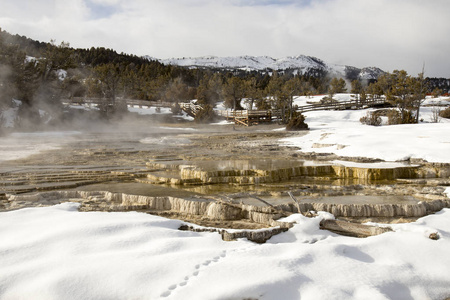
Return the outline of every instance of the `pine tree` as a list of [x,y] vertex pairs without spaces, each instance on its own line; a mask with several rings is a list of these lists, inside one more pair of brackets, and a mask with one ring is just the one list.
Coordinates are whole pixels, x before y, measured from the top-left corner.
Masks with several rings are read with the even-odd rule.
[[245,88],[245,94],[247,99],[248,105],[250,110],[252,110],[256,101],[260,100],[263,96],[262,90],[258,88],[258,83],[257,78],[253,77],[248,79],[244,82]]
[[223,88],[223,92],[225,99],[225,106],[234,110],[242,110],[241,101],[245,96],[245,88],[243,80],[238,77],[232,76],[227,79],[227,80]]
[[302,89],[301,83],[298,77],[294,77],[290,79],[283,85],[282,89],[286,95],[287,95],[289,104],[289,116],[287,121],[289,121],[293,116],[293,110],[294,112],[293,104],[293,100],[294,96],[300,94],[301,92],[301,87]]
[[351,93],[355,94],[353,95],[352,95],[358,103],[359,99],[360,101],[360,95],[363,91],[363,88],[361,82],[358,80],[353,80],[351,83]]
[[98,82],[102,95],[105,101],[101,107],[101,111],[107,116],[116,110],[116,99],[119,85],[121,68],[118,64],[109,63],[109,64],[100,65],[94,68],[94,82]]
[[346,90],[346,84],[344,79],[340,78],[339,79],[335,77],[331,80],[328,90],[329,98],[331,100],[333,100],[333,96],[338,93],[344,93]]
[[177,78],[173,80],[171,80],[167,86],[163,96],[163,100],[176,103],[185,101],[189,99],[189,97],[188,90],[189,92],[188,86],[184,83],[180,77]]

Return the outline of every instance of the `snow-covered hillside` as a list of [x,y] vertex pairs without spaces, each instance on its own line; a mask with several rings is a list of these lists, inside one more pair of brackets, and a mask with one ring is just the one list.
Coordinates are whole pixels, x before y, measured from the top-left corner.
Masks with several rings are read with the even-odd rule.
[[250,71],[281,70],[293,69],[304,74],[320,70],[330,73],[331,75],[345,77],[354,76],[363,79],[374,79],[384,72],[380,69],[375,67],[364,68],[362,69],[348,66],[332,64],[327,63],[317,58],[303,55],[293,57],[275,58],[264,56],[248,56],[226,57],[207,56],[191,58],[184,58],[158,59],[161,63],[168,65],[174,65],[195,68],[237,69]]

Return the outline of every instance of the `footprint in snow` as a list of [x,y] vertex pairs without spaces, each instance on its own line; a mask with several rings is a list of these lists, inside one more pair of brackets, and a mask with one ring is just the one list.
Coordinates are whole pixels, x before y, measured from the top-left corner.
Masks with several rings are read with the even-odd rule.
[[200,264],[196,264],[194,267],[195,269],[191,276],[185,276],[183,281],[179,282],[180,283],[170,285],[167,290],[161,294],[161,297],[165,298],[170,296],[173,290],[174,291],[178,287],[180,288],[186,286],[191,278],[199,275],[201,270],[213,264],[218,262],[227,255],[226,250],[223,250],[219,255],[215,256],[211,259],[206,260],[202,263]]

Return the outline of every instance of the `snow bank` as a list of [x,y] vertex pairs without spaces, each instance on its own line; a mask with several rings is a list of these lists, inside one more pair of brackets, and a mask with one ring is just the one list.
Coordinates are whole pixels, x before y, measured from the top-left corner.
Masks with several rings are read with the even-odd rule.
[[[136,106],[128,106],[128,111],[130,112],[137,113],[140,115],[171,115],[173,114],[171,110],[171,108],[164,107],[140,106],[134,105]],[[193,117],[189,116],[183,111],[182,111],[181,115],[173,115],[174,118],[180,118],[189,121],[193,121]]]
[[170,108],[164,107],[145,107],[133,106],[129,106],[128,109],[128,111],[137,113],[141,115],[168,114],[172,114],[172,112]]
[[[328,97],[328,95],[324,94],[322,95],[302,96],[300,96],[294,97],[293,102],[294,105],[302,106],[303,105],[314,104],[319,103],[322,101],[324,97]],[[348,101],[356,99],[351,96],[354,94],[346,93],[341,93],[339,94],[335,94],[333,97],[334,100],[338,102],[343,102]]]
[[[181,222],[137,212],[117,213],[94,212],[84,213],[76,211],[78,204],[67,203],[51,207],[32,208],[0,213],[0,299],[226,299],[443,299],[450,296],[450,257],[447,252],[450,247],[450,210],[446,209],[434,215],[422,218],[415,223],[392,226],[397,231],[364,239],[343,237],[318,229],[320,217],[310,219],[299,215],[291,215],[288,220],[298,222],[291,230],[274,237],[265,244],[255,244],[244,240],[224,242],[217,233],[203,233],[178,231]],[[438,232],[440,239],[436,241],[427,237],[428,232]]]
[[437,97],[435,98],[431,96],[427,96],[424,101],[423,104],[424,105],[450,105],[450,97]]

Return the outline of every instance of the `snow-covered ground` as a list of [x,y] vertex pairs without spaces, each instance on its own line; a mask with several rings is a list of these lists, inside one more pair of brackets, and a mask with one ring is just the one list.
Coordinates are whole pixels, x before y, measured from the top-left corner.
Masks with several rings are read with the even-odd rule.
[[128,106],[128,111],[130,112],[137,113],[140,115],[170,115],[174,117],[175,118],[183,119],[187,121],[192,121],[195,119],[194,118],[188,115],[183,111],[182,111],[180,115],[173,115],[171,108],[163,107],[150,107]]
[[[294,228],[271,239],[265,244],[257,244],[244,240],[224,243],[218,233],[197,233],[176,230],[182,222],[141,213],[78,212],[76,203],[67,203],[51,207],[25,209],[0,213],[0,300],[17,299],[275,299],[444,299],[450,296],[450,232],[450,208],[409,224],[393,225],[394,232],[362,239],[339,236],[319,229],[321,217],[309,218],[293,214],[288,220],[297,222]],[[427,237],[435,231],[439,234],[440,240],[432,240]]]
[[[407,160],[411,158],[423,159],[432,162],[443,162],[450,163],[450,120],[441,118],[439,123],[431,123],[433,111],[433,107],[421,107],[420,118],[424,120],[419,124],[396,125],[375,127],[361,124],[360,118],[366,115],[369,110],[317,111],[304,113],[310,131],[305,135],[285,139],[281,141],[291,146],[300,147],[302,152],[331,153],[350,157],[357,156],[380,159],[390,161]],[[294,103],[300,106],[312,101],[317,101],[320,96],[310,97],[298,97]],[[425,102],[446,103],[450,104],[448,98],[428,99]],[[351,94],[341,94],[336,97],[342,101],[349,100]]]
[[166,107],[160,107],[162,108],[156,107],[140,107],[136,105],[134,106],[128,106],[128,111],[137,113],[141,115],[145,115],[172,114],[171,109]]

